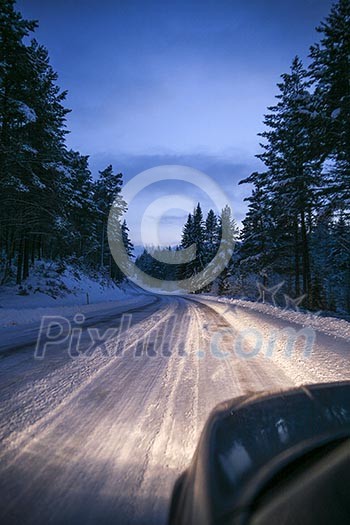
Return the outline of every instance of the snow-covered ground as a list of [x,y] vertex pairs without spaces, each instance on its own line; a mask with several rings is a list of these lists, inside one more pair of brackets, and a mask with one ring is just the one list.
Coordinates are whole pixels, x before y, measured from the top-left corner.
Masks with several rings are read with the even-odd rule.
[[54,263],[43,262],[37,264],[29,279],[20,287],[12,285],[12,286],[0,286],[0,327],[7,326],[15,326],[40,322],[43,315],[59,315],[72,316],[78,312],[92,312],[109,307],[111,301],[123,303],[135,297],[135,288],[127,285],[118,286],[111,280],[107,278],[102,279],[96,276],[86,274],[82,270],[72,266],[67,265],[61,273]]
[[263,358],[267,367],[269,362],[275,364],[291,378],[296,385],[350,379],[350,323],[341,319],[322,317],[314,314],[290,311],[266,304],[237,300],[227,300],[220,298],[209,297],[197,299],[210,306],[227,320],[232,328],[235,344],[240,340],[239,351],[241,347],[248,355],[258,350],[258,357]]
[[[165,523],[171,491],[176,478],[189,463],[205,421],[213,407],[223,400],[253,391],[287,388],[297,384],[350,379],[349,343],[347,337],[349,327],[342,321],[336,334],[336,320],[326,321],[328,334],[317,317],[290,318],[289,312],[221,301],[212,297],[194,296],[189,298],[145,295],[133,298],[130,303],[112,302],[88,313],[85,328],[93,327],[102,331],[120,325],[123,312],[132,315],[131,327],[108,340],[105,350],[73,358],[68,355],[68,341],[48,349],[44,359],[34,360],[35,333],[25,336],[28,344],[23,343],[23,328],[7,327],[7,350],[0,353],[0,492],[2,497],[0,523],[8,523],[108,523],[148,525]],[[80,340],[82,351],[89,344],[86,329]]]
[[224,303],[238,308],[256,311],[267,315],[298,324],[304,327],[310,327],[325,334],[344,339],[350,343],[350,322],[334,317],[328,317],[320,313],[304,312],[299,310],[285,309],[266,303],[220,297],[215,297],[204,294],[200,296],[208,301]]

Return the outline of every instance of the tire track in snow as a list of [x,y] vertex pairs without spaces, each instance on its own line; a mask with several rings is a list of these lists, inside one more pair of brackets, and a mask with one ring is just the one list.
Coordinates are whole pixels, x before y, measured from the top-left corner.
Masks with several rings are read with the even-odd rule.
[[[238,357],[233,350],[234,340],[245,321],[234,316],[222,315],[222,310],[191,300],[174,297],[162,299],[162,309],[130,330],[124,357],[107,360],[100,355],[85,366],[68,364],[44,377],[34,393],[26,392],[47,410],[56,399],[56,405],[32,424],[27,415],[21,420],[18,411],[12,415],[14,423],[19,420],[19,426],[14,425],[14,443],[4,443],[7,466],[0,462],[0,489],[3,501],[0,513],[6,508],[8,512],[1,522],[5,525],[8,517],[26,525],[37,523],[111,523],[139,525],[161,524],[165,522],[171,489],[178,474],[188,465],[203,425],[209,413],[218,402],[251,391],[278,387],[290,380],[277,365],[264,358],[244,359]],[[175,313],[178,317],[171,355],[150,357],[146,355],[134,358],[135,349],[140,342],[159,344],[157,329],[166,339],[170,338],[169,320]],[[233,335],[222,340],[222,351],[230,352],[229,358],[222,360],[213,356],[210,346],[214,331],[230,327]],[[13,385],[12,399],[18,404],[25,399],[25,389],[17,394]],[[178,356],[183,346],[188,355]],[[11,415],[9,403],[3,414]],[[65,395],[60,398],[60,385]]]
[[[274,389],[287,388],[296,384],[295,379],[295,374],[290,375],[286,373],[286,369],[281,367],[279,363],[265,356],[260,352],[257,356],[246,358],[235,353],[236,339],[242,331],[248,328],[258,328],[250,323],[246,318],[244,322],[237,316],[236,312],[227,312],[227,305],[222,306],[222,303],[213,303],[212,301],[208,304],[201,299],[196,301],[200,308],[208,309],[214,316],[214,320],[221,318],[223,323],[228,327],[232,334],[224,346],[224,351],[230,351],[232,355],[225,360],[232,371],[232,375],[236,377],[241,394]],[[253,349],[249,343],[244,342],[250,353]],[[270,333],[265,333],[265,339],[267,340]],[[235,397],[235,395],[240,395],[235,392],[229,397]]]
[[[163,409],[157,428],[151,440],[149,441],[139,481],[132,496],[146,502],[141,512],[139,506],[134,506],[130,513],[130,523],[150,525],[154,523],[163,523],[166,519],[168,504],[173,484],[176,478],[187,465],[193,452],[194,438],[193,425],[196,425],[196,415],[190,407],[191,419],[182,410],[184,401],[183,397],[189,386],[186,374],[186,368],[190,366],[190,360],[193,353],[193,347],[197,345],[194,340],[187,340],[184,350],[187,355],[180,356],[180,348],[183,352],[181,339],[175,346],[165,372],[162,387],[163,394],[159,401]],[[184,327],[183,322],[180,323],[181,329],[194,335],[195,320],[191,318],[189,324]],[[185,427],[181,419],[183,415],[186,422]],[[183,318],[189,314],[185,311]],[[161,457],[161,467],[159,463]]]
[[[16,428],[6,438],[2,438],[1,443],[4,450],[0,454],[0,459],[3,464],[6,457],[10,450],[22,449],[17,453],[21,454],[34,435],[49,429],[50,425],[71,401],[82,393],[85,388],[98,379],[99,375],[105,373],[107,369],[113,365],[117,368],[122,367],[125,357],[113,357],[103,356],[98,351],[92,359],[69,360],[65,366],[60,369],[59,377],[51,384],[51,375],[45,377],[13,398],[9,399],[7,405],[3,404],[1,408],[0,419],[6,426],[11,426],[12,419],[18,424],[18,412],[11,410],[11,402],[19,406],[19,412],[20,422],[22,415],[31,414],[32,403],[28,403],[27,408],[23,411],[21,404],[22,399],[35,402],[39,401],[48,411],[41,417],[40,406],[36,407],[38,411],[38,418],[33,423],[25,420],[26,426],[23,430],[18,432]],[[154,322],[152,318],[142,322],[129,330],[128,335],[129,340],[125,347],[124,354],[133,349],[135,345],[162,324],[167,322],[173,311],[173,307],[169,305],[163,315]],[[6,408],[10,414],[8,418]],[[133,373],[129,369],[128,374]],[[64,412],[61,417],[65,417]],[[14,456],[14,461],[18,458]]]

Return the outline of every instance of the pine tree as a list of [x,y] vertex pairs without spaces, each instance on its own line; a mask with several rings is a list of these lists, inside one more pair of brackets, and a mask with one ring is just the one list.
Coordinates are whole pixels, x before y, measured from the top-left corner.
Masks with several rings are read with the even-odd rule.
[[347,214],[341,212],[334,222],[332,230],[332,241],[330,253],[330,257],[332,264],[331,272],[332,278],[332,287],[335,298],[341,310],[350,314],[350,220]]
[[205,222],[204,234],[205,254],[205,263],[209,262],[214,256],[218,249],[220,240],[220,227],[219,222],[217,217],[212,209],[210,209],[207,215]]
[[28,187],[23,182],[22,172],[31,172],[22,161],[21,154],[27,145],[25,141],[26,129],[36,117],[35,113],[26,103],[26,86],[31,73],[31,63],[27,49],[23,42],[23,38],[29,35],[37,26],[37,22],[24,20],[20,14],[14,10],[14,1],[8,0],[0,0],[0,189],[2,197],[2,204],[0,212],[1,229],[0,248],[7,254],[4,274],[2,280],[6,279],[13,259],[17,253],[17,283],[21,282],[23,275],[28,273],[28,268],[23,269],[23,257],[28,248],[27,241],[23,239],[22,229],[27,224],[27,218],[20,207],[21,198],[28,192]]
[[225,205],[221,212],[219,220],[219,231],[225,231],[226,237],[224,241],[228,247],[228,249],[232,250],[238,234],[238,229],[236,221],[233,216],[232,211],[229,205]]
[[[93,184],[87,156],[66,149],[66,116],[69,111],[64,105],[67,92],[61,90],[57,83],[57,75],[50,64],[48,51],[34,39],[28,43],[26,39],[37,28],[37,22],[24,20],[20,13],[16,12],[14,0],[0,0],[0,188],[2,199],[0,211],[0,265],[3,272],[0,279],[2,283],[16,275],[17,284],[28,277],[30,266],[38,258],[58,259],[70,257],[86,263],[104,266],[108,258],[111,274],[114,263],[109,253],[106,235],[106,226],[110,207],[115,205],[115,217],[119,222],[126,206],[121,196],[122,176],[114,174],[111,165],[101,173],[97,182]],[[121,242],[127,242],[127,228],[125,224]],[[126,249],[132,249],[129,241]]]
[[200,203],[198,203],[192,214],[189,214],[183,229],[181,248],[188,248],[192,246],[195,246],[196,253],[194,259],[190,262],[180,264],[177,271],[177,275],[179,279],[184,279],[193,276],[201,271],[205,264],[205,233],[202,209],[201,208]]
[[1,212],[2,233],[1,242],[8,255],[8,263],[17,252],[17,283],[28,276],[30,253],[34,259],[36,244],[41,252],[45,247],[48,254],[54,249],[54,240],[56,219],[55,213],[62,205],[57,198],[61,189],[61,177],[65,153],[64,136],[66,132],[64,128],[67,110],[62,106],[66,93],[61,91],[56,84],[57,76],[51,68],[46,49],[33,41],[27,47],[23,42],[23,38],[36,28],[37,22],[23,20],[22,16],[14,10],[14,1],[1,0],[0,16],[0,149],[0,187],[3,197],[3,206]]
[[[133,255],[133,245],[129,237],[129,229],[126,220],[123,220],[121,227],[121,239],[126,253],[129,258]],[[110,273],[111,277],[118,283],[120,283],[125,280],[125,275],[122,270],[116,265],[114,260],[111,260],[110,265],[111,266]]]
[[124,220],[122,224],[122,235],[123,243],[127,254],[130,258],[133,254],[133,251],[134,247],[129,237],[129,229],[127,225],[126,220]]
[[33,110],[25,102],[28,98],[26,92],[32,70],[32,66],[27,47],[23,44],[23,39],[36,29],[38,22],[25,20],[14,8],[15,0],[0,0],[0,123],[1,127],[0,134],[1,139],[0,144],[1,149],[0,162],[0,174],[2,185],[6,178],[14,178],[15,170],[18,165],[17,155],[23,145],[21,140],[24,128],[36,118]]
[[113,213],[114,220],[119,220],[124,212],[126,211],[126,204],[121,195],[122,183],[122,173],[114,174],[112,164],[103,170],[99,172],[99,177],[95,184],[94,196],[99,215],[100,245],[100,265],[102,269],[106,263],[106,258],[108,255],[109,265],[112,273],[112,259],[109,252],[106,233],[107,231],[107,223],[109,214],[113,205]]
[[339,0],[332,8],[330,14],[326,19],[317,29],[321,35],[321,41],[311,47],[310,55],[312,60],[310,67],[310,73],[315,89],[314,97],[317,102],[321,117],[320,128],[322,135],[319,146],[321,155],[325,158],[330,158],[335,164],[333,169],[328,170],[329,177],[326,192],[333,206],[345,205],[350,209],[350,30],[350,0]]
[[204,241],[205,237],[204,232],[204,228],[203,213],[199,202],[193,212],[193,229],[192,236],[193,243],[196,247],[196,256],[194,260],[190,263],[191,271],[192,275],[199,273],[203,268],[205,264],[205,252]]
[[239,250],[240,265],[244,275],[252,274],[262,275],[264,287],[267,285],[267,278],[274,265],[274,262],[277,256],[274,249],[274,222],[271,211],[271,203],[269,198],[268,173],[262,173],[254,172],[251,176],[239,182],[239,184],[253,184],[252,194],[243,200],[248,201],[248,210],[246,216],[242,222],[243,226],[240,236],[241,242]]
[[213,210],[211,209],[210,209],[207,215],[207,217],[205,223],[205,240],[208,244],[209,246],[212,245],[216,245],[218,241],[219,237],[219,228],[218,219]]
[[309,239],[311,233],[313,212],[318,205],[317,190],[322,186],[321,167],[322,162],[315,153],[317,149],[317,127],[315,123],[316,112],[313,99],[308,89],[307,73],[304,69],[300,60],[297,56],[293,62],[290,73],[282,75],[282,82],[278,84],[280,92],[277,96],[278,104],[269,108],[270,113],[265,116],[265,124],[269,129],[260,134],[267,142],[261,145],[265,152],[257,156],[264,162],[268,169],[271,200],[275,209],[274,217],[276,226],[284,240],[285,254],[294,253],[294,257],[280,267],[280,271],[295,275],[295,291],[299,294],[299,261],[301,261],[301,270],[303,293],[309,295],[311,291],[311,273]]
[[193,243],[194,242],[193,225],[193,218],[192,214],[189,214],[186,222],[183,228],[182,236],[181,245],[182,248],[186,248],[190,247]]
[[136,258],[135,265],[148,275],[151,275],[152,269],[152,260],[147,250],[145,248],[142,253]]
[[[189,212],[186,223],[184,225],[182,232],[182,237],[180,246],[180,250],[178,254],[181,256],[181,249],[186,249],[191,247],[194,243],[194,222],[193,215]],[[192,274],[192,268],[190,263],[183,262],[178,264],[176,271],[176,276],[179,280],[189,278]]]
[[[232,255],[233,255],[234,245],[238,236],[238,228],[235,220],[232,214],[232,210],[228,204],[222,210],[219,220],[220,240],[220,259],[226,262],[224,268],[219,277],[219,292],[220,294],[228,289],[228,279],[232,274],[234,272]],[[215,270],[214,266],[213,270]]]
[[90,169],[88,163],[88,157],[81,155],[77,152],[70,150],[66,156],[66,168],[64,173],[65,179],[62,188],[60,199],[64,204],[60,211],[60,220],[56,227],[58,229],[60,224],[60,230],[57,236],[57,244],[61,254],[65,255],[70,254],[89,263],[94,253],[98,250],[99,244],[98,233],[96,225],[96,219],[98,218],[96,205],[93,199],[93,183]]

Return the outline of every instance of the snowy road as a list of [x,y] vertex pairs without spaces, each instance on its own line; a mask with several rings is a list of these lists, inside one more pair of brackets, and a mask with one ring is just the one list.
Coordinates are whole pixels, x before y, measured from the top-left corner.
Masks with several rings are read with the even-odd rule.
[[[33,359],[37,331],[31,328],[26,335],[13,335],[5,351],[0,346],[0,524],[82,523],[89,524],[148,525],[165,523],[171,490],[176,477],[188,464],[207,416],[217,402],[251,391],[284,388],[297,384],[350,378],[349,344],[346,340],[311,331],[298,338],[289,357],[285,351],[290,329],[300,330],[301,326],[254,311],[203,299],[199,302],[184,297],[144,297],[142,303],[128,306],[132,325],[124,332],[123,347],[117,337],[106,343],[107,349],[73,359],[67,354],[67,342],[50,349],[43,360]],[[121,308],[92,314],[85,325],[103,330],[120,325]],[[309,335],[312,343],[311,355],[304,355],[304,343]],[[87,336],[83,334],[81,341],[82,349],[88,345]]]

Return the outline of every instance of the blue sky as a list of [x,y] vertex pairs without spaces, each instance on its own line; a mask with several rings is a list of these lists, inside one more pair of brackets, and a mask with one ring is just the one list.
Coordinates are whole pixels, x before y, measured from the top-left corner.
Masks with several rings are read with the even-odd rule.
[[[250,189],[236,186],[239,180],[261,166],[254,156],[259,150],[257,133],[262,130],[262,119],[267,106],[273,103],[280,74],[288,70],[293,57],[297,54],[307,61],[308,48],[319,38],[314,28],[328,14],[332,2],[328,0],[214,0],[210,1],[94,0],[61,0],[56,2],[37,0],[19,0],[16,5],[25,17],[38,19],[40,24],[35,37],[48,48],[53,66],[59,75],[59,85],[69,91],[66,105],[73,110],[68,119],[68,146],[90,155],[93,174],[111,162],[117,172],[122,171],[126,180],[145,169],[164,164],[183,164],[202,170],[216,180],[228,194],[237,219],[241,221],[245,211],[244,197]],[[161,226],[163,242],[176,243],[184,214],[178,211],[165,217]],[[135,242],[140,242],[138,227],[140,215],[148,205],[153,193],[154,187],[137,202],[137,210],[130,211],[128,218]],[[183,192],[190,192],[190,187],[184,187]]]

